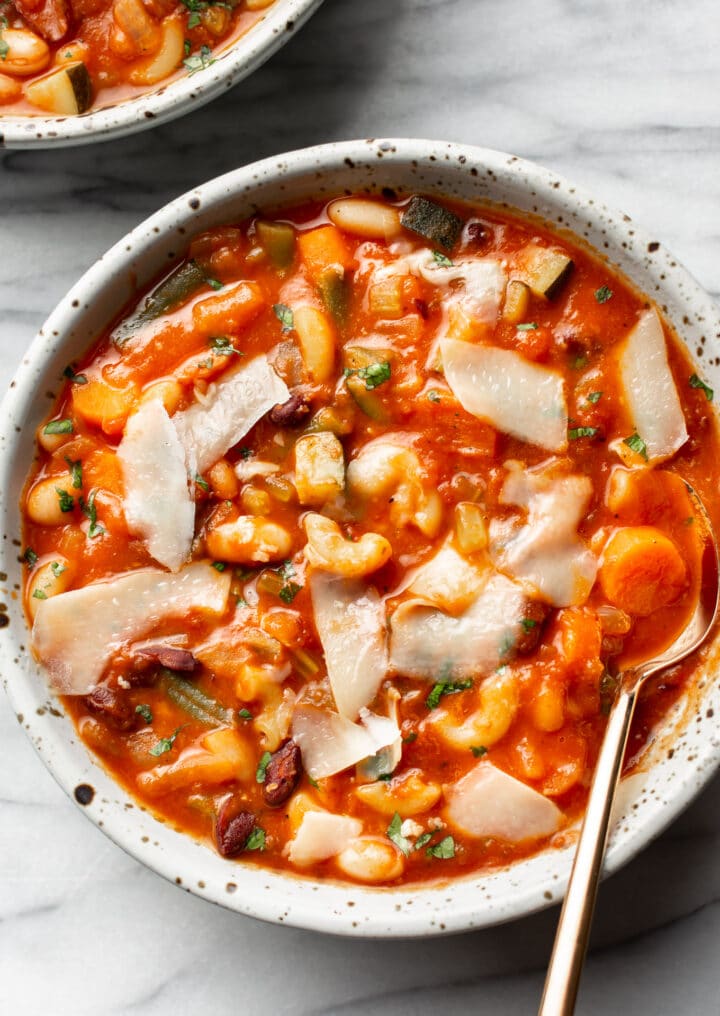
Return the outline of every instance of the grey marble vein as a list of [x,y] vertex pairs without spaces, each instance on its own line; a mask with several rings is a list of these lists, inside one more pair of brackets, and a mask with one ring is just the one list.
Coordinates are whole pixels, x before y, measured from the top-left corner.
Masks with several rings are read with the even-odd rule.
[[[544,0],[328,0],[315,16],[263,69],[210,106],[152,132],[83,149],[0,154],[0,388],[6,385],[32,336],[60,296],[99,255],[144,217],[198,182],[252,160],[297,147],[350,137],[398,135],[441,138],[508,150],[544,163],[625,212],[671,248],[709,291],[720,295],[720,8],[708,0]],[[26,742],[4,696],[0,701],[0,1011],[15,1016],[222,1016],[245,1011],[293,1016],[423,1016],[435,1013],[525,1014],[535,1011],[557,916],[556,909],[502,927],[444,940],[385,943],[334,939],[242,919],[179,891],[139,866],[90,825],[63,795]],[[584,1016],[626,1011],[641,1016],[704,1016],[720,1012],[720,777],[648,850],[603,886],[579,1011]]]

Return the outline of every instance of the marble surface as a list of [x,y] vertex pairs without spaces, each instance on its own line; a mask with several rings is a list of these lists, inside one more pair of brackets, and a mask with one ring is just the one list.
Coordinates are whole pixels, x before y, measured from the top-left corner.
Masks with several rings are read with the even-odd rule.
[[[313,143],[362,136],[423,136],[486,145],[541,161],[624,210],[668,245],[711,293],[720,294],[720,59],[720,10],[708,0],[544,0],[329,0],[302,32],[260,71],[209,107],[151,133],[83,149],[2,154],[0,180],[0,385],[4,388],[32,335],[65,290],[105,249],[142,218],[195,183],[258,157]],[[555,909],[496,929],[450,939],[419,942],[348,941],[251,922],[187,895],[140,867],[88,823],[43,769],[4,700],[0,702],[0,1012],[21,1016],[158,1016],[241,1012],[407,1016],[534,1012],[557,915]],[[720,778],[657,842],[603,887],[578,1012],[599,1015],[622,1009],[639,1016],[698,1016],[720,1012]]]

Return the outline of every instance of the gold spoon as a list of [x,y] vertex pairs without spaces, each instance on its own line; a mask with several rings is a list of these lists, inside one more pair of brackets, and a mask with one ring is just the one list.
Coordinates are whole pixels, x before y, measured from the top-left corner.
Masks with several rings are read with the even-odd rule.
[[709,634],[717,615],[719,594],[719,567],[716,541],[708,515],[696,492],[686,483],[687,490],[696,507],[703,538],[701,585],[696,610],[687,625],[672,645],[660,655],[621,674],[617,696],[612,707],[596,767],[574,861],[559,921],[538,1016],[569,1016],[573,1013],[589,937],[600,875],[608,837],[612,808],[638,692],[646,679],[661,670],[679,662],[700,646]]

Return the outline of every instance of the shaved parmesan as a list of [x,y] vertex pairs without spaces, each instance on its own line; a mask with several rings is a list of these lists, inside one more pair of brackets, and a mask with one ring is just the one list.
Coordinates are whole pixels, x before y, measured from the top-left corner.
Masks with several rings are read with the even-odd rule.
[[87,694],[99,681],[108,662],[118,650],[153,631],[160,622],[174,618],[184,620],[191,611],[219,616],[226,607],[232,574],[219,572],[206,563],[192,563],[175,575],[155,569],[143,569],[126,573],[107,581],[96,582],[44,600],[39,604],[32,633],[32,647],[37,658],[46,668],[56,691],[62,694]]
[[444,373],[449,386],[466,411],[519,439],[553,451],[564,451],[567,447],[567,409],[562,376],[555,370],[530,362],[517,352],[445,338],[440,344]]
[[644,443],[648,461],[654,463],[671,457],[687,441],[688,435],[684,417],[667,356],[666,342],[662,324],[656,310],[650,309],[643,313],[623,344],[619,359],[619,369],[626,402],[635,430]]
[[305,813],[294,838],[289,843],[288,856],[291,863],[304,866],[335,856],[344,850],[362,831],[362,824],[359,820],[322,811],[311,810]]
[[418,568],[412,577],[408,590],[413,596],[430,603],[451,614],[458,614],[467,608],[476,598],[485,584],[486,576],[481,568],[467,561],[448,542],[431,558]]
[[128,420],[116,455],[122,467],[125,491],[123,506],[129,530],[143,538],[150,553],[157,561],[176,572],[189,557],[194,531],[194,504],[189,494],[184,448],[160,399],[152,399],[142,405]]
[[313,779],[319,779],[334,775],[396,744],[400,738],[400,731],[395,721],[387,717],[381,717],[364,710],[361,714],[361,722],[357,724],[342,716],[304,703],[296,708],[292,724],[292,737],[301,750],[304,767]]
[[520,632],[526,598],[521,588],[504,576],[493,573],[476,599],[464,613],[454,618],[421,599],[411,599],[400,604],[391,617],[390,664],[394,670],[412,677],[436,680],[441,673],[447,679],[481,676],[492,672],[512,649]]
[[360,581],[348,580],[319,571],[312,574],[310,584],[315,623],[323,649],[329,678],[338,711],[343,716],[352,720],[356,718],[360,709],[370,703],[375,696],[387,670],[385,611],[377,592]]
[[446,817],[461,833],[474,838],[494,837],[512,843],[518,843],[551,835],[559,829],[563,818],[562,812],[555,804],[525,784],[487,762],[481,762],[446,792],[447,801]]
[[277,404],[285,402],[291,396],[288,388],[272,369],[265,356],[259,356],[246,364],[241,361],[237,366],[225,372],[215,384],[210,385],[202,399],[188,409],[175,414],[172,421],[186,451],[187,461],[191,472],[203,473],[219,459],[228,449],[241,440],[262,417]]
[[597,560],[577,534],[577,527],[586,510],[592,495],[592,483],[588,477],[571,474],[563,475],[545,467],[528,471],[515,462],[512,466],[501,492],[500,503],[515,505],[527,509],[527,524],[518,527],[515,520],[493,520],[490,525],[490,553],[496,566],[516,579],[528,583],[532,592],[557,607],[581,604],[587,599],[596,577]]
[[494,323],[498,315],[506,284],[506,275],[501,263],[497,260],[473,258],[457,258],[448,263],[449,259],[438,258],[429,249],[422,249],[401,257],[377,270],[375,274],[376,279],[393,275],[410,273],[420,277],[432,285],[446,288],[449,301],[458,305],[475,320]]

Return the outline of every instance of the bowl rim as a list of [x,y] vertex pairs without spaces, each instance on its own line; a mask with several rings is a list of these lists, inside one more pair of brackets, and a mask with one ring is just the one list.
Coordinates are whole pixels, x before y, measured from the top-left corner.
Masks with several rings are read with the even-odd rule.
[[212,63],[198,75],[185,75],[132,98],[76,116],[0,116],[0,149],[36,149],[75,146],[123,137],[168,122],[204,105],[254,72],[292,37],[304,24],[324,0],[276,0],[249,29],[215,56]]
[[[377,889],[279,874],[246,864],[234,866],[223,861],[223,878],[189,880],[180,876],[176,854],[197,873],[210,866],[207,848],[135,808],[133,837],[127,829],[127,802],[133,799],[112,782],[85,748],[84,767],[78,765],[78,742],[55,728],[64,717],[47,702],[47,687],[37,687],[37,668],[23,655],[25,627],[17,594],[9,595],[10,624],[0,635],[0,672],[13,707],[47,768],[66,793],[78,803],[74,790],[87,777],[106,794],[83,808],[88,818],[125,851],[163,877],[204,898],[249,916],[329,933],[390,938],[437,935],[487,926],[523,916],[559,901],[567,883],[572,847],[544,851],[498,872],[437,884]],[[419,139],[362,139],[302,149],[243,166],[195,188],[161,208],[120,240],[82,276],[55,308],[32,343],[3,402],[0,417],[0,513],[4,536],[0,552],[0,570],[17,570],[18,551],[11,546],[8,521],[14,507],[10,472],[19,421],[33,400],[37,378],[46,375],[71,333],[71,323],[93,300],[144,248],[176,242],[178,225],[189,225],[198,206],[222,213],[223,206],[241,197],[247,202],[263,184],[283,188],[278,182],[303,181],[306,195],[312,195],[319,170],[327,178],[351,168],[361,175],[377,172],[379,158],[408,174],[411,164],[437,176],[445,165],[494,179],[513,179],[550,207],[558,207],[559,193],[585,218],[604,225],[608,248],[620,257],[628,242],[653,253],[643,261],[662,296],[671,287],[666,278],[670,272],[682,297],[713,336],[720,335],[720,315],[711,298],[659,243],[637,228],[626,215],[612,211],[553,172],[517,157],[483,148]],[[639,779],[636,801],[644,794],[637,816],[628,807],[606,854],[605,874],[620,868],[666,827],[706,784],[720,762],[720,739],[698,733],[702,726],[688,723],[688,759],[693,765],[672,765],[673,752],[649,769],[648,780],[662,767],[671,789],[665,796]],[[718,690],[705,669],[699,685],[706,700]],[[497,884],[503,892],[498,899],[492,896]],[[434,192],[443,193],[442,181],[438,181]],[[3,635],[16,635],[11,643]],[[583,243],[579,229],[573,233]]]

